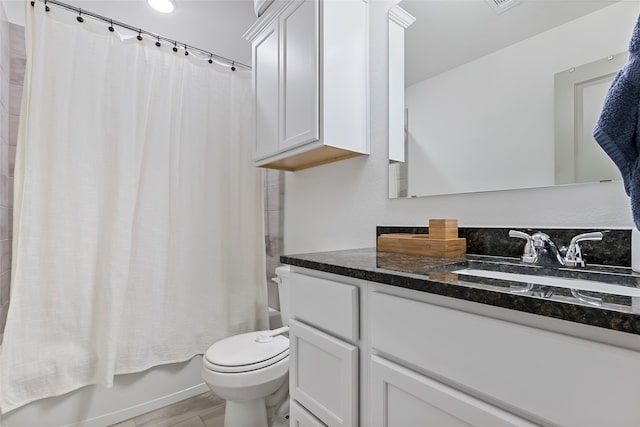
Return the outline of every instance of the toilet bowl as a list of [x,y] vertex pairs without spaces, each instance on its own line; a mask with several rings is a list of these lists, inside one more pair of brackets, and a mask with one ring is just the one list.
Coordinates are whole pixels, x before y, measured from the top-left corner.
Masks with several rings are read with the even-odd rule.
[[[288,326],[276,329],[245,333],[229,337],[215,343],[207,350],[203,357],[202,377],[213,392],[226,401],[224,427],[269,427],[269,420],[288,411],[288,398],[289,339],[284,335],[288,330]],[[282,324],[288,325],[289,317],[288,312],[288,267],[277,268]]]

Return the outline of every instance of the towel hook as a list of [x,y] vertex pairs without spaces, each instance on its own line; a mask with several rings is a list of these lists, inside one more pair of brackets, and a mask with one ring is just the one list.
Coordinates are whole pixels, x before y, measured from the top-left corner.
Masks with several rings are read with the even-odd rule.
[[113,22],[114,21],[110,20],[110,27],[109,25],[108,29],[110,32],[114,32],[115,30],[113,26]]
[[82,16],[82,11],[80,7],[79,12],[79,14],[77,18],[77,21],[81,23],[85,22],[84,21],[84,18]]

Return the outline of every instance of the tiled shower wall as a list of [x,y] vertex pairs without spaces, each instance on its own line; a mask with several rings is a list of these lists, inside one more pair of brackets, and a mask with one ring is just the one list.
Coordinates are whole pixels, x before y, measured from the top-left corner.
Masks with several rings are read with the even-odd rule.
[[276,283],[271,280],[275,275],[275,270],[280,264],[279,259],[282,253],[284,230],[284,172],[280,171],[267,169],[265,172],[265,178],[264,182],[265,188],[265,235],[266,257],[266,268],[268,299],[268,306],[279,310],[278,288]]
[[[9,302],[10,287],[11,251],[11,233],[12,193],[13,181],[10,177],[9,168],[9,153],[11,141],[10,114],[12,110],[11,101],[12,97],[10,82],[12,78],[10,31],[10,25],[6,18],[4,7],[0,3],[0,341],[3,334]],[[15,156],[15,141],[12,152]]]

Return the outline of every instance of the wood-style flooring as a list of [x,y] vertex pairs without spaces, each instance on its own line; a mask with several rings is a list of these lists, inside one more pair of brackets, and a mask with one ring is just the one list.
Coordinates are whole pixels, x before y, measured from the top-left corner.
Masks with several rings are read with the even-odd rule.
[[112,427],[223,427],[224,417],[224,400],[210,392],[207,392],[131,419],[111,426]]

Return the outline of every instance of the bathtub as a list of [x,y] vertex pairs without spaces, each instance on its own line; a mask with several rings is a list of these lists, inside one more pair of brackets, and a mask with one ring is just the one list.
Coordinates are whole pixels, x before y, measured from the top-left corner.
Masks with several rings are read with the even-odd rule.
[[116,376],[112,389],[101,386],[87,386],[67,394],[37,401],[0,416],[0,427],[68,427],[72,426],[101,427],[108,426],[210,390],[201,378],[202,356],[197,356],[187,362],[160,366],[139,373]]

